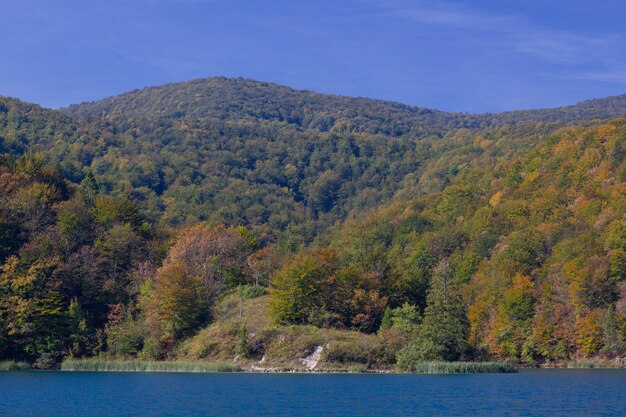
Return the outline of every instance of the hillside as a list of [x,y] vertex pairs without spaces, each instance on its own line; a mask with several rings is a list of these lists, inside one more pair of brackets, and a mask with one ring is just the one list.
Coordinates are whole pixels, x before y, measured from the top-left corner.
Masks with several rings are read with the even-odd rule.
[[[567,108],[487,115],[449,113],[376,100],[326,95],[243,79],[211,78],[138,90],[97,102],[71,106],[61,114],[31,106],[39,116],[22,119],[18,125],[7,123],[10,113],[23,113],[16,101],[7,101],[1,135],[10,138],[20,136],[21,140],[11,140],[13,153],[20,152],[26,142],[31,150],[45,151],[48,158],[69,179],[78,183],[91,170],[107,193],[130,195],[144,210],[152,223],[177,227],[203,221],[215,224],[247,225],[269,241],[281,240],[286,247],[309,242],[355,210],[363,210],[391,200],[397,193],[429,192],[447,181],[465,160],[483,152],[474,145],[472,134],[458,130],[482,131],[486,136],[504,138],[496,150],[501,158],[523,152],[527,146],[566,122],[589,123],[590,119],[611,117],[626,113],[626,99],[621,97],[585,102]],[[429,178],[421,178],[424,171],[431,171]]]
[[[626,347],[626,169],[626,128],[622,119],[609,124],[585,129],[565,128],[556,132],[525,155],[493,165],[479,160],[461,171],[442,191],[406,200],[400,200],[364,216],[351,219],[334,232],[328,246],[345,264],[358,268],[372,264],[371,257],[378,257],[376,272],[387,279],[375,283],[364,281],[370,300],[383,295],[389,304],[407,301],[425,316],[414,347],[406,353],[422,359],[429,359],[422,344],[429,338],[440,344],[463,345],[477,357],[522,361],[530,364],[554,362],[600,354],[617,355]],[[455,310],[455,304],[464,306],[467,312],[456,319],[465,333],[452,334],[435,318],[429,325],[439,330],[434,332],[425,326],[434,303],[443,317]],[[371,314],[381,320],[384,306],[382,302]],[[433,297],[442,292],[447,293],[448,301]],[[458,359],[461,352],[447,352]]]
[[241,79],[214,78],[140,90],[55,112],[13,99],[0,98],[0,359],[26,360],[42,368],[57,366],[62,358],[104,355],[113,358],[231,360],[255,365],[265,357],[271,366],[293,366],[322,346],[321,366],[396,366],[409,371],[418,361],[504,359],[536,365],[590,357],[613,358],[626,353],[626,217],[626,130],[623,119],[603,120],[626,113],[626,96],[589,101],[565,108],[486,115],[453,114],[367,99],[330,96]]

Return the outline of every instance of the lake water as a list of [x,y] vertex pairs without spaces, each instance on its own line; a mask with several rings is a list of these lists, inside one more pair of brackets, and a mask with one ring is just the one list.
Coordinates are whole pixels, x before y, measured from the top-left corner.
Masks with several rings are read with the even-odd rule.
[[572,415],[587,416],[626,416],[626,370],[528,370],[515,374],[450,375],[346,375],[212,374],[138,373],[0,372],[0,416],[311,416],[368,416],[457,415],[487,416],[492,415],[548,416]]

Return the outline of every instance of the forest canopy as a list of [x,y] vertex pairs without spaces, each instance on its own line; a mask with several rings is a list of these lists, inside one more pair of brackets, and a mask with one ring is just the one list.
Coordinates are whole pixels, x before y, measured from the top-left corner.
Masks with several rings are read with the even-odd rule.
[[[453,114],[380,101],[322,95],[249,80],[216,78],[146,89],[57,111],[0,97],[0,359],[28,361],[43,369],[57,366],[62,359],[105,355],[114,358],[168,359],[232,354],[255,361],[280,348],[289,334],[314,340],[315,329],[329,329],[355,339],[333,344],[328,359],[411,370],[417,362],[431,360],[504,360],[534,364],[590,357],[614,357],[626,354],[626,120],[612,117],[626,114],[626,98],[615,97],[558,109],[486,115]],[[309,345],[295,349],[292,355],[306,354]],[[236,310],[234,326],[226,317]]]

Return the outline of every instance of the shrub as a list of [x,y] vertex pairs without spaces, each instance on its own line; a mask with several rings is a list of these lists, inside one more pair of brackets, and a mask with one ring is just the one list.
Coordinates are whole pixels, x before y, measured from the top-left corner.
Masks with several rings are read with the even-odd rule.
[[244,285],[240,287],[240,296],[244,299],[251,299],[263,296],[267,294],[268,292],[267,288],[257,285]]
[[443,356],[444,350],[442,346],[437,344],[430,339],[418,339],[399,351],[396,357],[398,369],[403,372],[413,372],[414,367],[423,362],[432,361],[439,361],[443,360]]

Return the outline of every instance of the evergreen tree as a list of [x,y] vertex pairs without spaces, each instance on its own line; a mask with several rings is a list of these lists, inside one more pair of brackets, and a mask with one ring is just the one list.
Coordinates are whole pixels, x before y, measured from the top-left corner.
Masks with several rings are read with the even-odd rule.
[[91,170],[87,172],[85,177],[80,184],[79,191],[82,198],[88,206],[93,206],[95,203],[95,199],[99,192],[99,186],[92,171]]
[[421,328],[419,338],[431,341],[433,345],[441,349],[442,360],[450,361],[458,360],[463,357],[467,349],[467,339],[469,326],[464,304],[457,285],[451,281],[447,259],[443,260],[434,273],[427,298],[427,303]]
[[384,330],[388,329],[393,326],[392,325],[392,311],[390,307],[387,307],[384,312],[381,323],[380,328],[380,330]]
[[616,353],[620,351],[623,346],[623,342],[620,337],[619,326],[616,317],[615,304],[611,304],[607,310],[604,319],[603,327],[604,339],[604,350],[608,353]]

